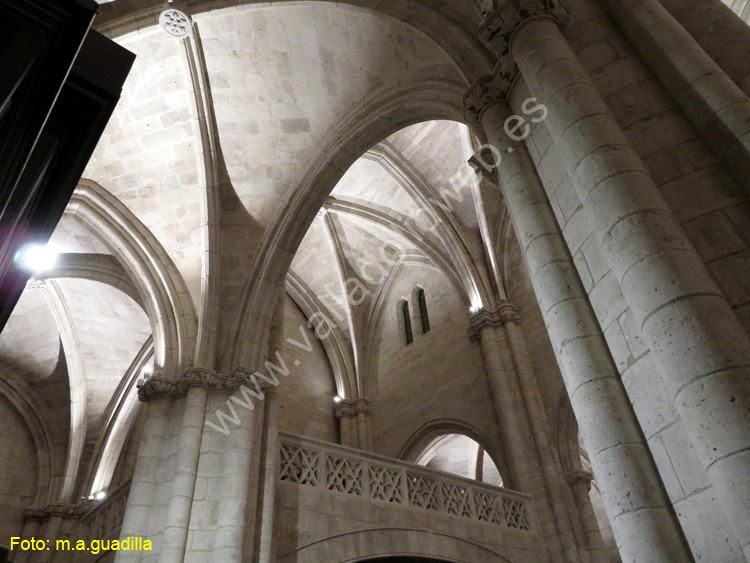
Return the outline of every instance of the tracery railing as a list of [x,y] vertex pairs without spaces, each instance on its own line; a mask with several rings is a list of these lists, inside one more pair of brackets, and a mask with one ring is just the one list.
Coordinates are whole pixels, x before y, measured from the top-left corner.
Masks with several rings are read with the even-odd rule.
[[109,540],[118,538],[121,529],[130,490],[131,481],[129,481],[114,491],[102,502],[88,513],[81,518],[81,522],[85,527],[88,540]]
[[409,506],[498,525],[507,528],[526,531],[530,530],[527,507],[530,497],[521,493],[410,464],[402,461],[360,451],[329,443],[288,434],[280,433],[280,480],[356,496],[371,500]]

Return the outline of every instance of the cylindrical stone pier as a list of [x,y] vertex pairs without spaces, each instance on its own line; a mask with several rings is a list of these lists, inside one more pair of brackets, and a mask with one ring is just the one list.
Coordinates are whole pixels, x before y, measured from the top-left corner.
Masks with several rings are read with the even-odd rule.
[[187,391],[177,451],[177,458],[174,478],[172,483],[164,530],[162,554],[160,560],[165,563],[180,563],[184,560],[188,536],[188,528],[192,506],[201,448],[201,442],[209,390],[201,386],[194,386]]
[[675,19],[658,0],[602,0],[609,13],[655,74],[708,144],[723,161],[726,169],[738,184],[750,193],[750,100],[698,43]]
[[655,184],[552,18],[538,17],[524,20],[516,29],[509,48],[532,94],[550,110],[545,122],[615,273],[623,293],[660,365],[678,411],[746,555],[750,555],[750,488],[746,487],[750,469],[750,339],[659,192]]
[[529,271],[535,291],[575,414],[581,428],[594,470],[602,486],[604,502],[623,560],[627,562],[658,561],[692,561],[691,556],[639,426],[600,328],[533,163],[524,144],[510,141],[503,126],[510,113],[506,104],[497,102],[489,105],[481,112],[481,122],[490,143],[503,152],[499,170],[499,180]]

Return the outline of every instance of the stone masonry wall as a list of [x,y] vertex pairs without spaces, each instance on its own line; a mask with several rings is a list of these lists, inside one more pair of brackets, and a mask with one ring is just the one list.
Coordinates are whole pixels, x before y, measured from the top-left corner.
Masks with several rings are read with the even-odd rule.
[[38,464],[36,452],[32,437],[25,423],[16,409],[5,397],[0,395],[0,450],[4,459],[0,463],[0,534],[0,544],[9,545],[11,536],[20,536],[23,525],[23,511],[33,503],[36,492],[38,475]]

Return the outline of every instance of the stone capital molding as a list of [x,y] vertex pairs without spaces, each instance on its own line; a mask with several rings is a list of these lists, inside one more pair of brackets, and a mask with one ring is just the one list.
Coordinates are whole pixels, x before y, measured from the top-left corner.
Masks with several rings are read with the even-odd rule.
[[506,100],[509,93],[518,76],[518,68],[510,52],[510,45],[513,34],[520,25],[531,18],[542,17],[549,17],[555,20],[562,29],[566,25],[568,18],[568,10],[557,0],[507,0],[490,14],[478,31],[479,39],[490,48],[498,58],[498,62],[491,76],[482,77],[472,84],[464,99],[464,118],[477,127],[480,123],[480,117],[483,110],[493,103]]
[[504,301],[496,309],[492,310],[482,309],[471,316],[471,326],[467,331],[472,342],[481,342],[481,331],[486,328],[494,328],[504,326],[509,323],[519,324],[521,321],[520,313],[515,304],[509,301]]
[[372,411],[372,402],[368,400],[360,398],[350,402],[343,402],[338,404],[335,409],[335,416],[340,419],[345,418],[356,418],[360,412],[369,415]]
[[584,484],[589,491],[591,488],[591,484],[593,480],[593,474],[590,472],[582,470],[576,470],[567,472],[564,476],[567,482],[571,487],[577,484]]
[[187,370],[176,380],[170,380],[154,375],[138,386],[138,396],[140,401],[147,402],[156,397],[167,397],[173,399],[186,395],[190,387],[201,386],[211,390],[229,392],[231,393],[243,385],[250,385],[260,392],[267,391],[270,385],[256,376],[254,372],[239,367],[226,376],[206,368],[191,368]]
[[60,503],[51,503],[44,508],[34,507],[27,508],[23,514],[24,521],[44,522],[54,517],[58,517],[64,519],[80,519],[100,503],[96,501],[87,501],[76,505]]
[[567,23],[569,13],[559,0],[505,0],[486,20],[479,30],[478,35],[481,41],[485,44],[501,59],[510,54],[510,46],[513,34],[524,22],[532,18],[543,17],[552,18],[563,29]]

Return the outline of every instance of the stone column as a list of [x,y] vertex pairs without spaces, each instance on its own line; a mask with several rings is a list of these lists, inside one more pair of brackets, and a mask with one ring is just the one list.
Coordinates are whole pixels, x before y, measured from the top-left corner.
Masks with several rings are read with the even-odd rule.
[[600,476],[605,505],[624,561],[688,561],[692,560],[643,436],[598,323],[528,151],[522,143],[511,141],[504,127],[511,112],[503,100],[512,81],[488,78],[478,81],[466,97],[467,118],[479,119],[489,141],[503,155],[498,170],[498,180],[503,192],[560,368],[596,474]]
[[340,443],[345,446],[356,448],[358,445],[358,440],[357,431],[354,420],[357,415],[353,403],[347,402],[340,402],[335,409],[335,414],[340,423]]
[[[526,416],[531,430],[536,452],[557,521],[560,528],[564,549],[573,557],[577,552],[569,515],[566,505],[564,486],[562,482],[562,468],[553,456],[547,433],[548,426],[546,414],[533,370],[526,343],[520,327],[521,317],[517,307],[511,303],[503,303],[500,308],[504,326],[513,360],[525,408]],[[588,552],[582,551],[578,555],[579,560],[585,563],[590,560]]]
[[750,340],[661,196],[650,175],[628,141],[552,18],[546,17],[551,1],[541,13],[518,12],[511,26],[496,26],[485,37],[496,45],[510,43],[510,53],[538,103],[545,104],[550,114],[545,123],[601,241],[625,296],[660,366],[693,442],[740,541],[747,551],[750,541],[750,492],[745,481],[750,467]]
[[[43,522],[45,518],[44,509],[27,509],[24,513],[24,524],[21,536],[22,539],[29,540],[33,537],[38,537]],[[11,561],[18,563],[24,563],[31,562],[32,552],[18,550],[11,553]]]
[[505,486],[529,493],[534,487],[530,479],[531,471],[525,454],[528,448],[516,419],[517,405],[513,404],[514,390],[509,383],[502,357],[501,345],[495,332],[495,327],[502,327],[502,321],[499,312],[482,309],[472,315],[469,333],[471,341],[480,343],[488,378],[489,387],[495,407],[501,439],[504,445],[511,474],[507,480],[504,475]]
[[662,4],[670,13],[696,40],[738,86],[746,95],[750,96],[750,27],[721,0],[660,0]]
[[216,561],[231,563],[239,563],[245,560],[243,556],[247,547],[252,553],[252,543],[246,547],[245,540],[249,530],[255,530],[255,508],[257,504],[260,450],[260,438],[264,413],[264,401],[258,401],[251,412],[243,412],[239,417],[240,421],[222,441],[224,452],[222,458],[222,474],[219,480],[218,507],[216,518],[216,532],[214,537],[213,552]]
[[602,0],[609,13],[666,89],[680,106],[707,143],[722,160],[727,170],[738,184],[750,193],[750,101],[746,95],[665,8],[658,0]]
[[279,409],[277,392],[276,388],[269,388],[266,392],[266,397],[264,401],[264,415],[262,450],[261,454],[263,465],[261,475],[261,499],[259,504],[260,520],[257,530],[256,548],[257,558],[258,563],[270,563],[276,560],[274,545],[275,494],[279,478],[279,438],[278,415]]
[[[149,539],[152,508],[157,489],[156,477],[159,473],[158,468],[163,462],[162,456],[169,433],[168,422],[170,399],[166,397],[155,397],[148,403],[146,418],[137,457],[135,468],[120,536],[120,540],[133,536]],[[137,551],[119,551],[114,555],[117,563],[141,561],[146,553]]]
[[589,494],[593,477],[590,472],[582,471],[572,471],[565,474],[565,478],[572,491],[579,514],[582,522],[587,543],[592,556],[592,561],[604,563],[609,560]]
[[548,107],[549,115],[545,123],[561,153],[562,159],[599,237],[627,301],[661,367],[679,413],[746,555],[750,555],[750,488],[746,485],[750,469],[750,339],[656,187],[645,167],[616,122],[553,19],[540,17],[524,20],[514,32],[509,49],[532,94]]
[[188,536],[188,529],[195,488],[208,395],[208,390],[202,386],[195,386],[188,390],[185,402],[182,423],[177,450],[175,473],[171,486],[170,496],[164,530],[162,554],[160,561],[172,563],[180,563],[184,560]]
[[354,407],[356,414],[358,442],[359,449],[372,452],[373,450],[373,442],[371,430],[371,424],[372,402],[361,398],[354,401]]
[[[542,492],[535,499],[537,515],[546,514],[548,518],[539,518],[539,533],[551,542],[550,552],[565,553],[566,560],[573,560],[574,555],[567,545],[563,545],[564,533],[558,528],[559,523],[551,501],[547,496],[544,485],[537,487],[533,480],[534,476],[541,472],[529,446],[528,440],[532,435],[522,404],[518,404],[517,376],[514,369],[510,352],[504,344],[505,339],[500,332],[512,313],[512,308],[502,307],[492,311],[483,309],[472,315],[469,333],[471,341],[480,343],[488,377],[490,390],[494,404],[501,438],[506,452],[511,473],[509,482],[504,482],[505,486],[529,493]],[[544,554],[548,559],[551,554]]]

